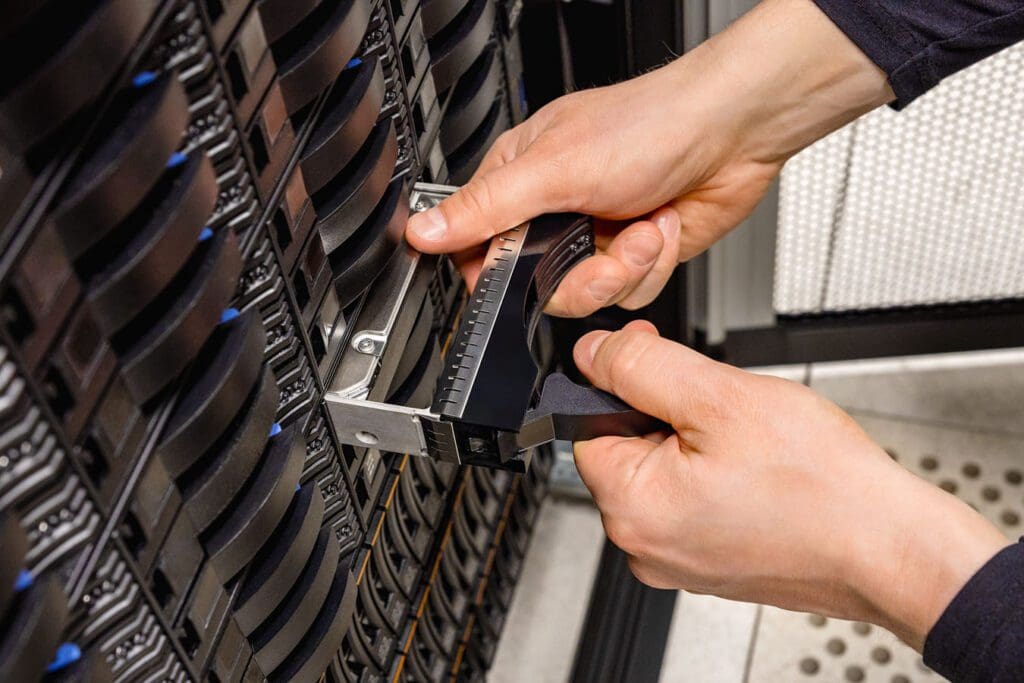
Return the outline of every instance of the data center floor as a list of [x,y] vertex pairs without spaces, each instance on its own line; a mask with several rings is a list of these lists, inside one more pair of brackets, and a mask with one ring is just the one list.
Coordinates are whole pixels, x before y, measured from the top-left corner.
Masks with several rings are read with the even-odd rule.
[[[798,381],[804,381],[848,410],[898,462],[977,507],[1012,539],[1024,535],[1024,350],[1005,351],[817,365],[763,370]],[[764,683],[780,681],[895,683],[942,680],[923,666],[919,656],[886,632],[874,627],[682,593],[677,602],[661,681],[698,683]],[[568,678],[604,536],[598,514],[588,502],[559,497],[548,501],[542,512],[490,678],[495,683],[530,681],[558,683]]]

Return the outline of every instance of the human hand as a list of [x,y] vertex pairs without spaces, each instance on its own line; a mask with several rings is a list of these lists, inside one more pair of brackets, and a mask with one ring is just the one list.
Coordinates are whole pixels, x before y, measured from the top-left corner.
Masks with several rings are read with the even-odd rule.
[[612,304],[633,310],[651,302],[665,285],[677,263],[700,253],[751,214],[787,158],[807,144],[893,97],[883,75],[810,0],[767,0],[731,28],[675,62],[631,81],[561,97],[498,139],[469,183],[439,206],[409,219],[408,242],[424,252],[462,252],[455,257],[471,287],[476,280],[483,251],[476,247],[497,233],[548,212],[574,211],[597,216],[598,253],[578,266],[565,278],[547,309],[555,315],[582,316]]
[[929,630],[968,578],[1008,542],[996,528],[966,504],[911,474],[893,461],[843,411],[804,386],[776,378],[753,375],[709,359],[659,336],[649,323],[638,322],[616,333],[595,332],[583,337],[574,349],[577,366],[597,387],[613,392],[636,408],[668,422],[675,431],[646,438],[607,437],[575,444],[578,471],[593,495],[609,538],[629,555],[634,575],[651,585],[877,623],[920,649]]

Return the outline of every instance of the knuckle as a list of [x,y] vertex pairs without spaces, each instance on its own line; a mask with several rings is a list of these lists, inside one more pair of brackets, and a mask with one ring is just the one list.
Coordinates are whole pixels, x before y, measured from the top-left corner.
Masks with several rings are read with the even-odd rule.
[[636,379],[636,375],[641,370],[644,359],[651,346],[651,335],[641,333],[634,330],[622,330],[613,334],[611,345],[608,371],[608,375],[613,391],[617,390]]
[[505,164],[509,163],[515,158],[517,151],[516,147],[518,136],[515,128],[504,132],[498,137],[491,148],[490,153],[494,154]]
[[485,215],[492,205],[493,195],[490,181],[484,176],[475,179],[460,190],[457,195],[463,209],[470,214],[476,216]]
[[625,310],[634,311],[641,309],[648,305],[653,301],[655,296],[644,293],[640,293],[634,292],[621,301],[618,305]]

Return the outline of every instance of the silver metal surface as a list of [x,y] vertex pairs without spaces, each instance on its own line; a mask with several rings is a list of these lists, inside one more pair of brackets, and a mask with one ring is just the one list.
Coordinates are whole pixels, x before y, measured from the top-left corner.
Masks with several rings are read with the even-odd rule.
[[415,276],[421,255],[410,247],[391,261],[375,287],[371,291],[363,307],[363,311],[355,323],[356,327],[330,387],[331,391],[341,396],[360,398],[367,396],[379,366],[379,359],[383,352]]
[[[407,250],[391,260],[365,302],[361,314],[355,322],[349,348],[343,356],[329,388],[330,393],[345,398],[366,398],[377,376],[381,359],[415,280],[421,257],[420,253],[408,246]],[[457,189],[453,187],[421,183],[414,186],[409,202],[415,212],[430,208]],[[332,332],[338,334],[338,324]]]
[[[776,232],[778,223],[779,189],[776,182],[748,219],[704,254],[692,260],[687,271],[687,313],[690,325],[703,331],[707,343],[715,344],[723,342],[728,330],[768,327],[775,323],[773,296]],[[719,32],[756,5],[756,0],[689,0],[683,5],[686,48],[691,49],[708,37]]]
[[770,327],[775,323],[775,312],[773,304],[773,289],[779,191],[779,185],[775,182],[748,219],[696,260],[688,276],[688,282],[694,323],[705,332],[705,340],[711,344],[722,343],[728,330]]
[[375,448],[382,451],[418,455],[428,455],[427,445],[421,420],[433,418],[429,411],[341,396],[333,392],[327,392],[323,397],[339,442],[350,445]]
[[[349,445],[412,455],[429,455],[428,442],[422,422],[438,419],[429,411],[367,400],[375,383],[381,380],[381,362],[399,320],[416,312],[409,307],[418,305],[420,300],[411,303],[407,301],[420,269],[422,255],[410,247],[391,261],[368,297],[358,318],[347,349],[324,396],[324,401],[339,442]],[[457,189],[449,186],[416,184],[410,198],[410,203],[414,211],[422,211],[432,207]],[[337,334],[344,321],[334,326],[332,333]],[[434,436],[438,431],[435,426],[429,433]]]

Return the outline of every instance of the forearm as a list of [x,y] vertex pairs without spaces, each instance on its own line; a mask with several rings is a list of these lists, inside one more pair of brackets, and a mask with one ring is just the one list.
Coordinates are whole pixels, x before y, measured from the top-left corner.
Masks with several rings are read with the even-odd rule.
[[781,163],[805,147],[869,111],[894,99],[885,74],[810,0],[766,0],[734,24],[673,64],[680,91],[687,93],[682,108],[702,107],[709,118],[708,127],[723,129],[717,137],[734,146],[721,152],[763,163]]

